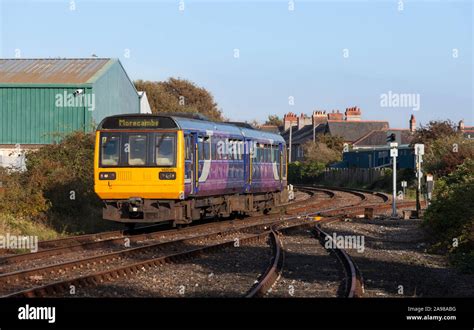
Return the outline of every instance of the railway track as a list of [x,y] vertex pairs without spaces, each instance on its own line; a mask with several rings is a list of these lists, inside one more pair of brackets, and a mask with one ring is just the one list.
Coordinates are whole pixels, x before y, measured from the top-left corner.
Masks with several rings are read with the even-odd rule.
[[[271,266],[248,292],[247,297],[263,295],[274,282],[278,276],[282,263],[281,243],[278,237],[281,231],[303,226],[314,226],[312,215],[335,213],[340,215],[358,211],[357,207],[367,201],[367,192],[337,191],[359,197],[359,202],[353,202],[343,207],[321,208],[330,205],[329,201],[334,201],[338,193],[332,190],[316,187],[300,188],[311,192],[313,197],[318,191],[328,197],[322,203],[318,203],[311,197],[302,202],[291,205],[287,208],[287,213],[292,215],[286,218],[281,217],[262,222],[237,226],[231,221],[227,222],[228,227],[222,226],[218,231],[203,233],[185,238],[177,238],[164,242],[149,243],[143,246],[135,247],[61,263],[8,272],[0,274],[0,289],[5,297],[17,297],[54,296],[68,290],[71,285],[81,287],[111,281],[120,277],[126,277],[150,267],[177,262],[222,249],[231,246],[237,237],[242,244],[262,240],[269,240],[273,253]],[[106,234],[102,240],[95,242],[88,241],[91,236],[82,243],[72,244],[72,249],[85,249],[123,240],[124,236],[104,238],[110,234]],[[71,245],[46,249],[31,255],[36,255],[43,252],[43,257],[55,253],[71,250]],[[13,261],[28,260],[28,254],[4,258],[0,262],[7,264]],[[128,237],[148,240],[158,233],[153,233],[136,234]],[[172,230],[175,234],[194,231],[200,226],[193,226],[180,231]],[[220,224],[199,225],[205,227],[207,231],[213,226]],[[302,217],[300,208],[304,208],[308,211]],[[382,207],[386,201],[373,206]],[[205,243],[199,246],[198,242]],[[357,296],[357,292],[351,295]]]
[[[266,293],[271,291],[271,289],[276,283],[285,266],[285,250],[282,245],[280,237],[291,231],[307,227],[311,228],[314,238],[318,239],[320,244],[324,247],[326,242],[333,240],[331,236],[322,230],[319,225],[312,224],[303,224],[295,225],[279,229],[272,229],[272,238],[271,242],[272,250],[272,256],[270,264],[263,274],[245,296],[249,298],[265,296]],[[343,249],[337,248],[335,243],[330,250],[340,263],[343,268],[345,276],[343,280],[345,288],[340,296],[348,298],[357,298],[363,296],[363,281],[362,276],[357,266],[347,252]],[[320,223],[329,223],[340,219],[335,217],[320,220]]]

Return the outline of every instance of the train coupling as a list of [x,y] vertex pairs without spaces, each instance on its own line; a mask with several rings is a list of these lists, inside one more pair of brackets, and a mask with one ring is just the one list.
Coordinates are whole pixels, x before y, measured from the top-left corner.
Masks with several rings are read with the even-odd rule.
[[139,212],[142,210],[143,204],[143,200],[142,198],[138,198],[132,197],[133,198],[129,198],[128,203],[129,212],[133,213],[135,212]]

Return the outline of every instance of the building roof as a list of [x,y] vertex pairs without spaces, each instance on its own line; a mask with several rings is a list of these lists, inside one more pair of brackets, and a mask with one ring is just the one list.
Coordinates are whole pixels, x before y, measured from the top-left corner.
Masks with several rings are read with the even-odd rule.
[[101,74],[107,66],[117,60],[106,58],[78,58],[76,59],[0,59],[0,84],[81,84],[90,83],[96,80]]
[[269,132],[273,133],[278,134],[280,133],[280,129],[279,126],[275,125],[261,125],[259,128],[260,130]]
[[413,138],[413,136],[410,131],[411,130],[405,129],[386,129],[382,130],[371,131],[354,142],[354,146],[383,146],[387,145],[387,135],[393,132],[397,135],[397,142],[402,145],[410,144]]
[[345,142],[353,142],[367,134],[372,131],[376,130],[380,130],[387,129],[389,126],[388,121],[336,121],[328,120],[328,132],[333,136],[341,136]]

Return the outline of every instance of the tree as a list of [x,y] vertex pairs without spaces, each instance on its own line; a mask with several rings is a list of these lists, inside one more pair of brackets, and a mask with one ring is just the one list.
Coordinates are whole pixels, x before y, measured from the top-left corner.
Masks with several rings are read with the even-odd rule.
[[303,148],[305,159],[305,163],[321,163],[327,165],[341,160],[341,152],[334,149],[329,148],[325,143],[319,142],[308,141],[303,144]]
[[418,129],[416,131],[413,139],[412,144],[418,143],[422,143],[428,146],[432,141],[449,136],[457,135],[456,125],[450,120],[445,120],[443,121],[430,121],[427,125],[423,125]]
[[467,159],[474,157],[474,143],[464,138],[461,132],[458,131],[455,124],[448,119],[443,121],[431,121],[426,125],[421,127],[415,132],[412,144],[421,143],[425,144],[425,153],[423,166],[426,171],[431,173],[438,177],[445,176],[455,170],[457,166],[461,164]]
[[212,120],[219,121],[223,120],[222,112],[218,107],[211,93],[202,87],[198,86],[189,80],[177,78],[170,78],[166,81],[157,82],[155,81],[145,81],[141,80],[135,81],[135,86],[137,90],[146,92],[149,103],[153,113],[198,113],[203,115]]
[[316,136],[316,142],[323,143],[329,148],[336,151],[340,153],[342,153],[344,146],[344,141],[343,137],[339,136],[335,136],[328,134],[321,134]]
[[276,115],[269,115],[268,118],[264,124],[264,125],[268,125],[281,126],[283,125],[283,120]]
[[323,134],[316,137],[316,143],[311,140],[303,144],[303,148],[305,157],[305,162],[313,162],[322,163],[326,165],[336,162],[341,160],[344,141],[342,137],[338,136],[334,136],[327,134]]

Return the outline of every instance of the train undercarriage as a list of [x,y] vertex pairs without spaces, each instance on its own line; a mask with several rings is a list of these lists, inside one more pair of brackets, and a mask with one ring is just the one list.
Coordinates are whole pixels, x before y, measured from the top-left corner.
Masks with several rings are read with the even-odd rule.
[[288,201],[288,189],[282,191],[252,194],[237,194],[191,198],[186,200],[160,200],[136,198],[132,198],[124,200],[105,200],[103,210],[103,219],[125,223],[147,223],[170,222],[174,224],[188,224],[192,222],[210,217],[228,217],[234,214],[251,215],[266,213]]

